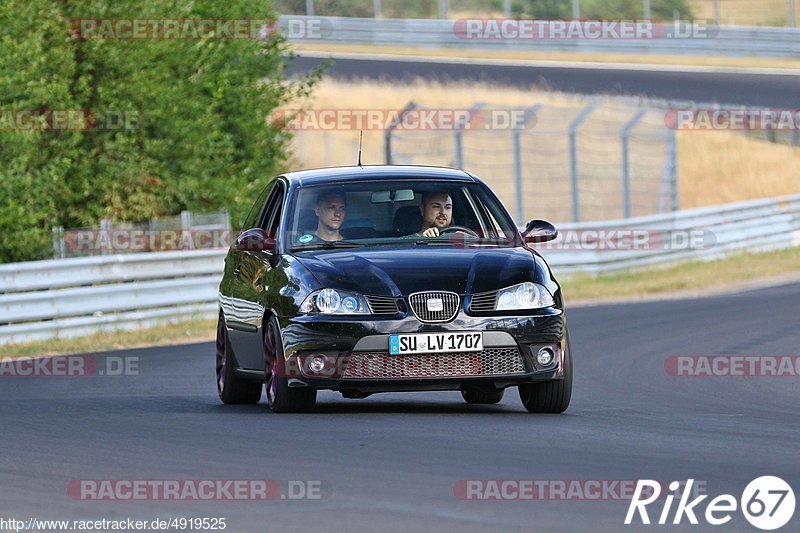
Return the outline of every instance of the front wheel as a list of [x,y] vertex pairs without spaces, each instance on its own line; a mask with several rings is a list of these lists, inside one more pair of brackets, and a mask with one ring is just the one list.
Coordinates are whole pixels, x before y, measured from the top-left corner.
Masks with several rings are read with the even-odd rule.
[[236,367],[227,336],[227,330],[222,312],[218,319],[218,325],[216,343],[216,378],[218,394],[224,404],[255,404],[261,399],[262,384],[245,380],[235,375]]
[[571,346],[568,334],[567,333],[566,352],[564,359],[564,378],[543,383],[520,385],[519,390],[520,399],[528,412],[535,413],[563,413],[569,406],[571,399],[572,384],[573,376]]
[[266,359],[266,388],[269,405],[272,411],[276,413],[305,412],[313,411],[316,401],[316,389],[310,388],[297,388],[289,387],[285,369],[285,361],[280,332],[277,321],[273,316],[266,326],[264,337],[264,348]]

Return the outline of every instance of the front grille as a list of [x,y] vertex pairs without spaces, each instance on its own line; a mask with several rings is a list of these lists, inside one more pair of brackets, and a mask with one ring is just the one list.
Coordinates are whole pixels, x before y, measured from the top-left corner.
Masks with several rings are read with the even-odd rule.
[[488,311],[494,311],[496,299],[498,291],[491,291],[473,295],[470,305],[470,310],[479,312]]
[[366,296],[367,301],[373,314],[380,315],[394,315],[398,313],[398,306],[396,300],[392,297]]
[[471,377],[494,376],[526,373],[522,357],[516,346],[507,348],[490,348],[477,352],[464,352],[398,355],[390,355],[386,353],[352,353],[341,379],[370,379]]
[[[456,293],[440,291],[428,291],[411,294],[409,298],[410,305],[416,317],[423,322],[446,322],[453,319],[457,313],[459,308],[460,298]],[[428,305],[429,300],[442,300],[442,310],[429,310]]]

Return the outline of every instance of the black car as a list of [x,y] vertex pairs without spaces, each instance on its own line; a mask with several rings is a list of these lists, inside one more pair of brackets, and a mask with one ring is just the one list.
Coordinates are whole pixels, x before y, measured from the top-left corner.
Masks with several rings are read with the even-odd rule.
[[458,390],[470,404],[492,404],[501,401],[506,387],[517,386],[523,405],[531,413],[561,413],[569,407],[572,385],[572,358],[561,289],[544,259],[527,244],[552,240],[558,233],[546,221],[532,220],[521,233],[497,197],[485,183],[466,171],[409,165],[329,168],[296,172],[274,178],[256,201],[227,257],[219,294],[220,309],[216,347],[216,373],[219,396],[224,403],[258,403],[265,382],[270,408],[276,412],[310,411],[315,406],[317,389],[338,390],[345,398],[363,398],[376,392]]

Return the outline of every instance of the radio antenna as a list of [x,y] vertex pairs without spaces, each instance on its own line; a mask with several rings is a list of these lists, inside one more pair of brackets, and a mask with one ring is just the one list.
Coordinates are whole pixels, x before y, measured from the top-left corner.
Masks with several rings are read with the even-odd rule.
[[363,132],[363,130],[361,130],[360,133],[358,156],[357,166],[362,167],[362,162],[361,158],[362,154]]

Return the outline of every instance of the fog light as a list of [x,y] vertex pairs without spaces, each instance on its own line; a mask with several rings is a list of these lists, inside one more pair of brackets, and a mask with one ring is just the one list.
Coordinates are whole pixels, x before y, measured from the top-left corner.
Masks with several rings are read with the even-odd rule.
[[537,357],[537,361],[540,365],[545,366],[551,365],[554,359],[554,352],[552,348],[548,347],[544,347],[539,350]]
[[310,370],[315,373],[319,373],[323,371],[325,367],[325,358],[322,356],[312,356],[309,366]]

